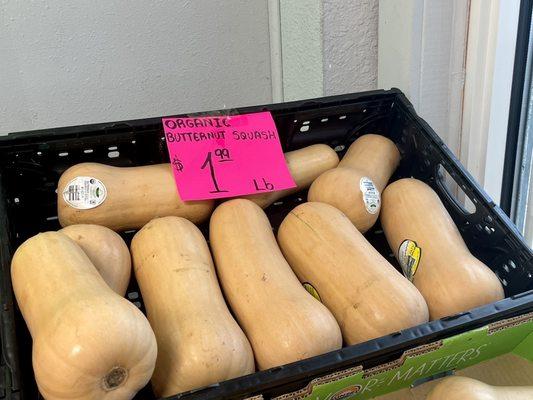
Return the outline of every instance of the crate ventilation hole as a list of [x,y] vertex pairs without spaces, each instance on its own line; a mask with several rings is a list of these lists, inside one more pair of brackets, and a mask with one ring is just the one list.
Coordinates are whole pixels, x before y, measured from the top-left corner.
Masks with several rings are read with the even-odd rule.
[[513,260],[508,260],[507,263],[503,264],[502,269],[507,273],[509,273],[511,269],[516,269],[517,267]]
[[487,234],[489,235],[495,232],[495,229],[491,227],[490,227],[487,225],[485,225],[484,229]]
[[138,292],[130,292],[132,293],[128,293],[127,297],[131,300],[134,300],[139,298],[139,296]]

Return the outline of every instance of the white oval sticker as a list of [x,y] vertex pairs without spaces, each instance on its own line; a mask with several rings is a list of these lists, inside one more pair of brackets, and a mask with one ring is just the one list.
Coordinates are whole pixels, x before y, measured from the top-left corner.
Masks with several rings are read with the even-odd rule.
[[78,209],[91,209],[97,207],[103,203],[107,196],[107,191],[105,185],[99,180],[92,177],[80,176],[71,180],[65,187],[62,194],[65,201],[72,207]]
[[363,199],[367,212],[371,214],[375,214],[379,212],[381,199],[379,191],[371,179],[367,177],[362,177],[360,180],[360,189],[363,194]]

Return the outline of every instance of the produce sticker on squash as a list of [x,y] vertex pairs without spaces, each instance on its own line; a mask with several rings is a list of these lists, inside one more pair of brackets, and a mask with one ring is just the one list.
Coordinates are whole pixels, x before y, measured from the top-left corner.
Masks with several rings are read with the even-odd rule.
[[321,298],[318,292],[315,288],[314,286],[307,282],[305,282],[304,284],[303,282],[303,287],[316,299],[322,303]]
[[64,201],[72,207],[78,209],[91,209],[97,207],[103,203],[107,196],[107,190],[103,182],[93,177],[79,176],[70,181],[64,188],[62,194]]
[[363,195],[363,201],[365,205],[366,211],[370,214],[375,214],[379,211],[381,199],[379,191],[376,187],[374,183],[370,178],[366,177],[362,177],[360,180],[360,189]]
[[421,249],[416,242],[408,239],[405,239],[400,245],[398,251],[398,260],[405,276],[411,281],[413,280],[419,266],[421,258]]
[[232,197],[269,192],[294,188],[296,184],[290,174],[283,153],[275,123],[270,112],[255,113],[238,115],[164,118],[162,120],[170,161],[178,192],[182,200],[189,201]]

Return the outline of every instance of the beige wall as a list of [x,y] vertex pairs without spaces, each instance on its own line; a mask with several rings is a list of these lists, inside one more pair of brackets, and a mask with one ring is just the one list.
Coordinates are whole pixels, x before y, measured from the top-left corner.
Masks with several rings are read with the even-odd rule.
[[307,98],[372,89],[376,88],[377,72],[377,42],[378,0],[230,0],[222,2],[207,0],[130,2],[125,0],[67,3],[53,0],[34,2],[0,1],[0,134],[16,131],[154,116]]
[[280,3],[283,68],[283,91],[285,100],[292,100],[368,90],[377,89],[378,31],[378,0],[281,0]]
[[238,0],[224,1],[198,0],[190,1],[152,0],[133,2],[125,0],[80,2],[44,1],[0,1],[0,133],[49,127],[155,116],[184,112],[271,102],[269,23],[266,0]]

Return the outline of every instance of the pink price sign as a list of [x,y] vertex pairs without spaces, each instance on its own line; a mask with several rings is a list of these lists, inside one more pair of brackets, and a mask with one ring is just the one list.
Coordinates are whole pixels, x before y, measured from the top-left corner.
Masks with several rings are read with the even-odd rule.
[[280,143],[276,127],[270,112],[255,113],[229,116],[216,116],[192,118],[163,118],[162,121],[175,180],[180,197],[186,201],[232,197],[288,189],[296,186],[288,170]]

